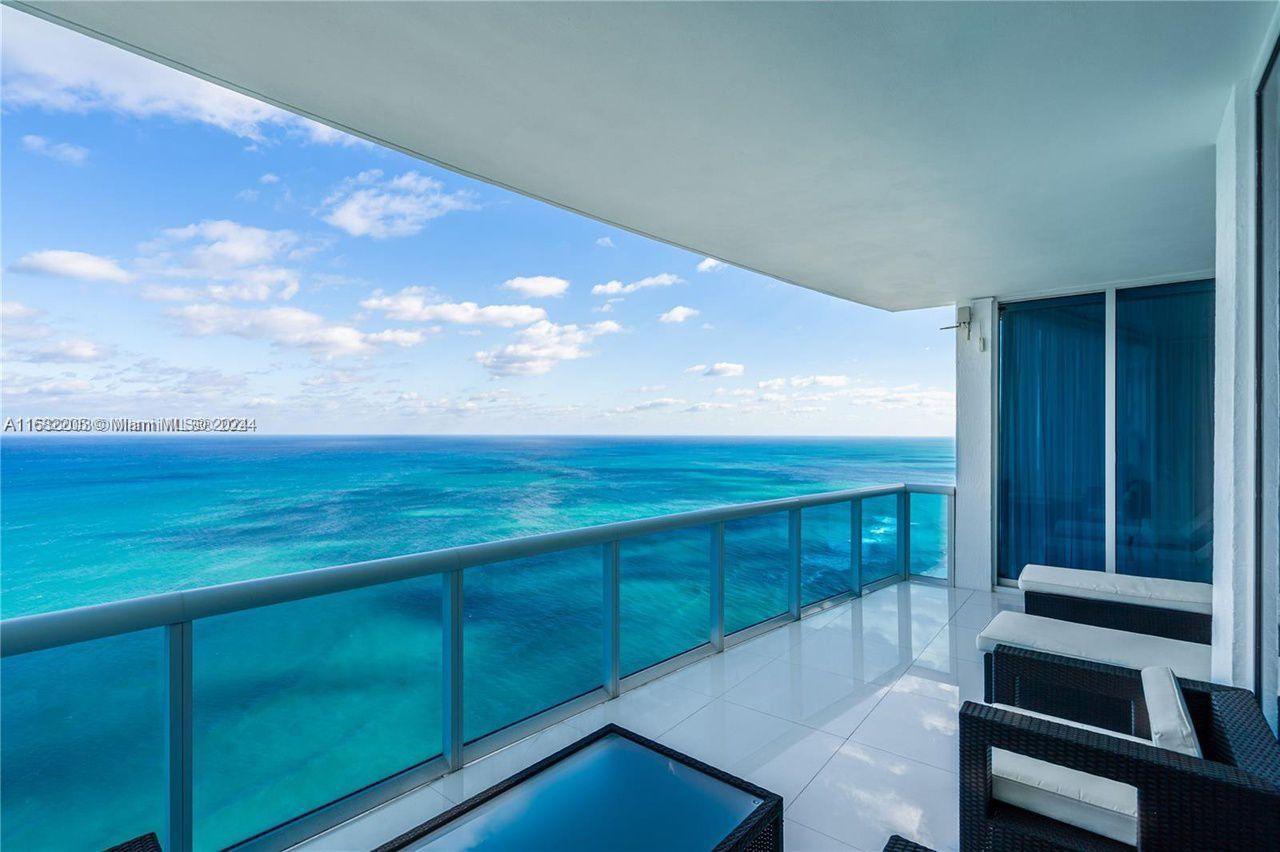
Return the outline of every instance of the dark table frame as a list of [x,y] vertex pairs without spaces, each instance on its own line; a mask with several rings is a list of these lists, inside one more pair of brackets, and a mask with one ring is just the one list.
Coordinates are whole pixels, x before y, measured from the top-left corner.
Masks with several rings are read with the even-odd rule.
[[376,852],[396,852],[402,850],[445,825],[536,775],[584,748],[609,735],[618,735],[657,753],[758,798],[761,802],[735,829],[714,847],[715,852],[782,852],[782,822],[783,802],[781,796],[639,735],[615,724],[605,726],[401,835],[377,848]]

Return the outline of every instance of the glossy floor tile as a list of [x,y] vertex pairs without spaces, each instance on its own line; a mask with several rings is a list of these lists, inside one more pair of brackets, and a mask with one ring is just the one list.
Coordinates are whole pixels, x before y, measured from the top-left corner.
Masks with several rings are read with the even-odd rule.
[[839,750],[786,811],[786,820],[800,824],[862,850],[880,850],[891,834],[898,834],[936,850],[949,850],[958,848],[958,781],[954,773],[855,742],[848,742]]
[[851,852],[859,852],[853,848],[835,839],[793,821],[784,820],[784,852]]
[[897,754],[953,772],[958,772],[958,713],[954,703],[909,692],[892,690],[874,709],[852,735],[851,740]]
[[722,653],[706,658],[665,676],[661,680],[714,698],[719,696],[770,662],[773,657],[771,653],[764,652],[745,644],[730,648]]
[[709,696],[660,679],[623,694],[618,699],[602,703],[569,718],[566,723],[586,734],[612,722],[649,738],[657,738],[711,701]]
[[1017,593],[973,593],[922,583],[903,583],[828,608],[710,656],[575,715],[309,841],[304,848],[329,851],[371,848],[498,782],[607,723],[614,722],[783,795],[785,849],[875,852],[894,832],[939,850],[955,849],[958,841],[957,710],[962,701],[982,699],[982,667],[975,643],[977,633],[998,610],[1022,608]]
[[735,703],[839,736],[842,740],[851,734],[885,694],[889,688],[778,660],[770,663],[724,694],[725,700]]
[[445,811],[455,804],[427,785],[390,801],[359,818],[347,822],[309,841],[301,847],[314,852],[350,852],[373,849]]
[[661,737],[660,741],[674,749],[717,767],[727,768],[785,736],[802,730],[802,725],[718,698],[688,718]]

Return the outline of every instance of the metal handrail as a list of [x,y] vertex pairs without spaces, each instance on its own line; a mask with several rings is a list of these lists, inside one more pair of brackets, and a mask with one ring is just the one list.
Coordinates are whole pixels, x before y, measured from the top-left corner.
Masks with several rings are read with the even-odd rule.
[[893,484],[717,507],[586,527],[309,570],[12,618],[0,622],[0,657],[8,657],[148,629],[334,593],[626,539],[683,528],[904,492],[954,494],[954,486]]

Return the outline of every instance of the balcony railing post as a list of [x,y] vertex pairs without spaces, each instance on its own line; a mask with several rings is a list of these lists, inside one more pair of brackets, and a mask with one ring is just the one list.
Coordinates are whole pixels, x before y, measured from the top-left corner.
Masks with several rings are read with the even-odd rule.
[[165,630],[166,652],[166,691],[167,719],[165,744],[167,755],[167,842],[164,848],[178,852],[189,852],[193,847],[192,803],[193,749],[192,706],[193,682],[192,622],[187,621],[168,625]]
[[619,693],[620,664],[620,542],[614,541],[603,544],[603,640],[603,685],[610,698],[616,697]]
[[947,552],[946,558],[947,562],[947,579],[948,585],[955,586],[956,532],[956,497],[954,493],[944,497],[947,503],[947,534],[946,538]]
[[795,508],[788,511],[788,557],[787,586],[790,617],[794,620],[800,619],[802,598],[801,577],[802,545],[802,520],[800,508]]
[[853,499],[850,504],[850,514],[851,530],[850,534],[851,588],[854,595],[860,597],[862,592],[862,499]]
[[724,522],[719,522],[712,525],[711,530],[710,563],[710,632],[709,641],[715,652],[724,650],[725,625],[724,620]]
[[442,753],[450,771],[460,768],[463,762],[464,729],[463,724],[463,576],[460,568],[442,574],[442,619],[441,623],[442,645]]
[[897,495],[898,533],[897,541],[898,551],[897,557],[902,580],[910,579],[910,494],[904,485]]

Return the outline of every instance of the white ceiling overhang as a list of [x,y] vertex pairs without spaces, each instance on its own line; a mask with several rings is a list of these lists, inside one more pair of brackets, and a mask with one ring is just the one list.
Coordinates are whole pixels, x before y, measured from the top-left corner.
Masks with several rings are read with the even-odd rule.
[[27,2],[14,5],[359,135],[587,215],[813,289],[892,310],[940,305],[978,296],[1049,292],[1102,284],[1184,279],[1212,273],[1214,245],[1214,140],[1232,84],[1247,74],[1275,3],[708,3],[144,2],[119,2]]

